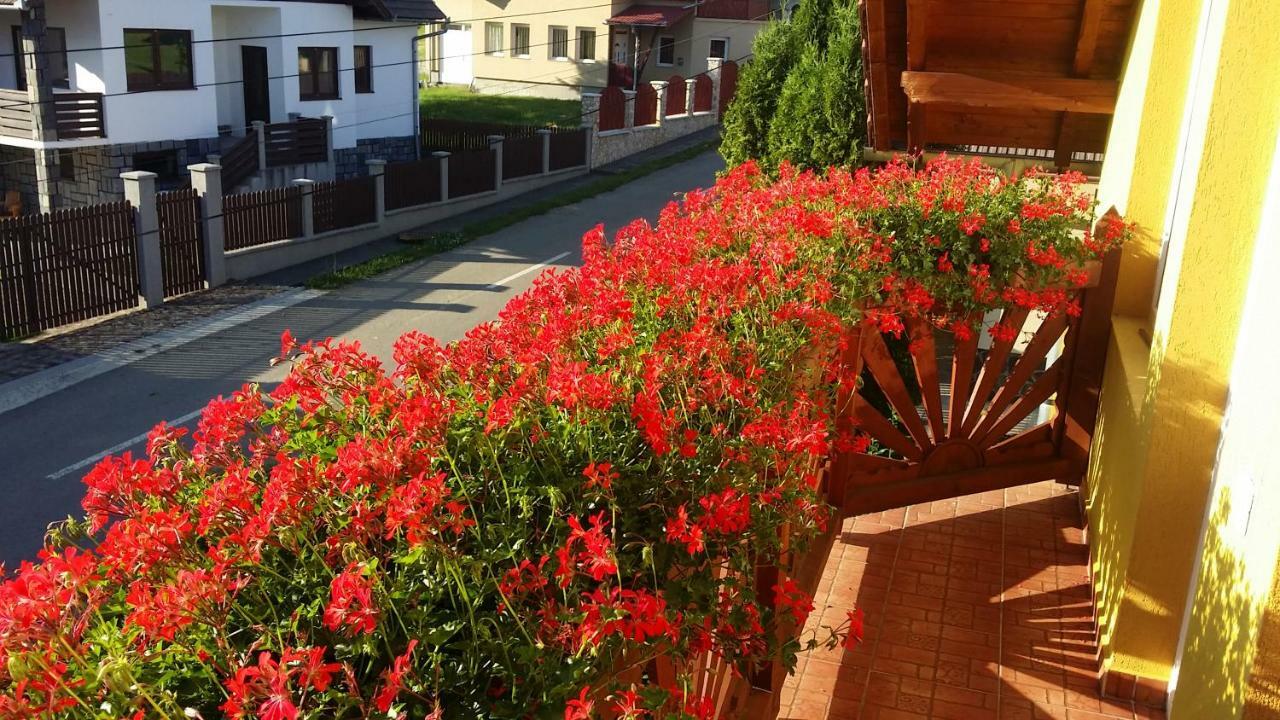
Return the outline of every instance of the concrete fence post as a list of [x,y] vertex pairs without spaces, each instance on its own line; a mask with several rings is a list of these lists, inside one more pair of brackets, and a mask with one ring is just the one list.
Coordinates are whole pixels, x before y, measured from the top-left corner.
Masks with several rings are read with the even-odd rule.
[[708,58],[708,74],[712,82],[712,103],[711,112],[718,116],[720,105],[721,82],[724,60],[720,58]]
[[549,129],[540,129],[535,131],[537,136],[541,139],[540,148],[541,146],[541,174],[548,174],[551,170],[551,140],[553,132]]
[[164,299],[163,264],[162,260],[156,194],[156,173],[141,171],[129,171],[119,175],[124,182],[125,196],[132,206],[135,218],[135,231],[141,307],[148,308],[160,306]]
[[301,202],[302,206],[302,238],[313,238],[315,234],[314,211],[314,200],[313,196],[315,181],[308,179],[296,179],[292,181],[292,185],[302,188]]
[[505,136],[501,135],[489,135],[488,138],[490,149],[494,154],[495,159],[494,163],[495,171],[494,190],[497,191],[502,187],[504,175],[504,146]]
[[375,196],[376,218],[377,223],[381,225],[386,219],[385,185],[386,179],[385,173],[387,162],[383,159],[368,159],[366,163],[369,176],[375,179],[374,188]]
[[624,105],[625,111],[624,129],[633,130],[635,126],[635,113],[636,97],[637,93],[634,91],[624,90],[623,92],[625,99]]
[[206,280],[206,286],[210,288],[218,287],[226,283],[225,241],[223,211],[223,194],[220,164],[205,163],[188,166],[191,176],[191,185],[201,197],[203,210],[202,223],[204,245],[203,249]]
[[664,125],[667,114],[669,100],[668,95],[669,81],[652,81],[651,85],[654,89],[657,95],[657,101],[656,124],[660,127]]
[[449,160],[451,153],[446,151],[436,151],[432,153],[432,157],[437,158],[439,162],[441,202],[449,200]]
[[582,93],[582,112],[581,126],[585,131],[586,143],[587,171],[594,169],[594,152],[596,136],[598,129],[598,121],[601,98],[601,93]]
[[252,126],[258,141],[258,157],[257,170],[260,172],[267,168],[267,153],[265,123],[262,121],[253,121]]
[[696,85],[697,75],[686,78],[686,104],[685,106],[686,116],[692,116],[694,112],[696,95]]

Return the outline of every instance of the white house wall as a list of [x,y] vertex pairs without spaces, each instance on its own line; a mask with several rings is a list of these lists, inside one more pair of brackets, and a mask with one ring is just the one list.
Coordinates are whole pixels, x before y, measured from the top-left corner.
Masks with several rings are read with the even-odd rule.
[[[373,45],[373,93],[356,95],[352,84],[352,96],[357,99],[358,123],[355,129],[357,139],[410,136],[414,134],[414,115],[417,111],[417,79],[413,62],[413,38],[421,32],[414,26],[388,28],[388,23],[357,21],[353,45]],[[343,73],[351,76],[354,84],[354,73]]]

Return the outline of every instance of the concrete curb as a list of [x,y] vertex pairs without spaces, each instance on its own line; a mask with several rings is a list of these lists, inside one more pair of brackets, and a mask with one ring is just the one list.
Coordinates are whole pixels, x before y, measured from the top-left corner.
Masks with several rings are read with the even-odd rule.
[[323,291],[303,289],[284,292],[210,317],[197,320],[180,327],[163,331],[119,345],[111,349],[55,366],[0,385],[0,414],[6,413],[95,377],[129,365],[188,343],[271,314],[323,295]]

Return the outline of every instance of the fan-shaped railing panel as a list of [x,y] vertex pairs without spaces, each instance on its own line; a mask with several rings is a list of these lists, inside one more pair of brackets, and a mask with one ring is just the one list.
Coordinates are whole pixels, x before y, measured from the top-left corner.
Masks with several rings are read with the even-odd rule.
[[[857,390],[841,398],[841,428],[871,441],[865,452],[837,453],[833,471],[834,500],[847,516],[1047,480],[1078,484],[1083,476],[1096,417],[1103,365],[1109,341],[1118,259],[1116,252],[1092,270],[1089,284],[1078,290],[1079,314],[1046,314],[1011,307],[971,321],[984,328],[961,338],[921,317],[909,319],[901,339],[885,335],[868,322],[850,331],[845,367],[862,378]],[[1019,329],[1015,332],[987,333],[991,326]]]

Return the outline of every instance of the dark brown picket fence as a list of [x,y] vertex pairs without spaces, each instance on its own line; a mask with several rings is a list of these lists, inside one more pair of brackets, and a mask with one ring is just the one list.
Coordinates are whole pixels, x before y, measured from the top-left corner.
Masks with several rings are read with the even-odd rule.
[[172,192],[157,194],[157,211],[160,239],[164,293],[167,298],[203,289],[205,277],[204,246],[202,215],[202,199],[194,187]]
[[587,165],[587,129],[577,129],[570,131],[558,131],[551,136],[550,151],[550,171],[555,171]]
[[313,185],[312,201],[314,230],[317,234],[377,222],[376,197],[376,177],[368,176],[333,182],[320,182]]
[[225,246],[227,250],[236,250],[302,236],[303,230],[301,187],[289,187],[229,195],[224,198],[224,218]]
[[0,221],[0,335],[10,338],[26,336],[51,328],[136,307],[139,301],[139,277],[137,264],[134,212],[127,200],[87,207],[58,210],[51,213],[24,216]]
[[386,168],[385,179],[385,204],[388,211],[423,205],[441,201],[440,162],[439,158],[429,157],[419,161],[389,164]]
[[269,124],[265,126],[266,163],[268,167],[278,167],[290,165],[326,162],[328,158],[328,121],[324,119],[301,118],[289,122]]
[[507,124],[431,119],[424,119],[422,133],[423,150],[428,153],[436,151],[461,152],[471,150],[484,150],[490,146],[489,136],[501,135],[508,141],[515,139],[535,137],[544,126]]
[[529,137],[505,139],[502,146],[503,156],[503,179],[508,180],[542,173],[543,135],[534,135]]
[[452,154],[449,158],[449,195],[451,199],[495,190],[495,152],[491,150],[471,150]]

